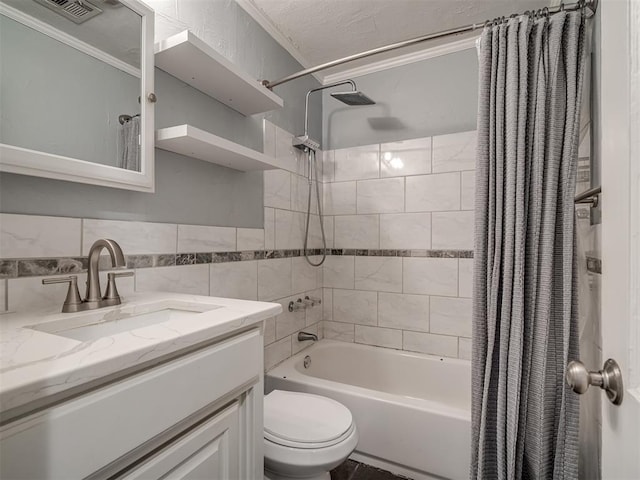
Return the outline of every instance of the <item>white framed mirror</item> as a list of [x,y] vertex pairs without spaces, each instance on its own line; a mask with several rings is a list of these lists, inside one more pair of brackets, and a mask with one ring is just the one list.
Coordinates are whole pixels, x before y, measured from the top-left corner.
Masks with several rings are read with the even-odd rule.
[[138,0],[0,0],[0,149],[0,171],[147,192],[154,192],[154,11]]

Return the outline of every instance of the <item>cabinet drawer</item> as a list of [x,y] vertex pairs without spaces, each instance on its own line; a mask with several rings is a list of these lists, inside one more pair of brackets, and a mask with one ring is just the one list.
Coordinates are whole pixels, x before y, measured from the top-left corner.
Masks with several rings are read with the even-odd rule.
[[239,404],[235,402],[224,410],[203,423],[168,446],[139,467],[123,476],[119,480],[144,480],[161,478],[166,480],[191,479],[225,480],[239,478]]
[[115,460],[231,391],[250,382],[262,373],[262,341],[258,330],[253,330],[125,379],[8,425],[0,431],[0,478],[14,479],[83,478]]

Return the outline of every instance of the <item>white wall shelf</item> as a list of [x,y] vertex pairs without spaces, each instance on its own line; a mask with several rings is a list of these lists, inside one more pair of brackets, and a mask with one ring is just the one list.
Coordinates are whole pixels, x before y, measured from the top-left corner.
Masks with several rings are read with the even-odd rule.
[[156,147],[165,150],[242,171],[266,170],[280,168],[275,164],[276,160],[266,155],[187,124],[175,126],[156,130]]
[[247,116],[283,107],[283,100],[224,57],[190,31],[186,30],[155,44],[155,65],[159,68],[239,112]]

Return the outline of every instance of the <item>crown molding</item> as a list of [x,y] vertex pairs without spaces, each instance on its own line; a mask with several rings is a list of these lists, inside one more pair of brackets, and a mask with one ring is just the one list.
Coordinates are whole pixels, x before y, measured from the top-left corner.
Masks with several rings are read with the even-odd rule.
[[469,49],[475,48],[478,35],[468,38],[428,48],[418,51],[370,63],[324,76],[322,81],[324,85],[377,72],[406,65],[428,59]]
[[[248,14],[283,48],[305,69],[313,66],[310,61],[303,56],[301,54],[290,40],[277,28],[251,0],[235,0],[238,5]],[[312,74],[318,81],[322,83],[322,76],[318,74]]]

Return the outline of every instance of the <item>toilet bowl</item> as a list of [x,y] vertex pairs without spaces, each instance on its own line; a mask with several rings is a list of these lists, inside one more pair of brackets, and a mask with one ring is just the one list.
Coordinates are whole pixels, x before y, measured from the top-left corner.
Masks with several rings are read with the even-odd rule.
[[272,480],[297,479],[330,480],[329,471],[342,463],[354,450],[358,441],[358,433],[350,411],[343,405],[332,399],[316,395],[297,392],[275,390],[264,397],[264,451],[265,479]]

